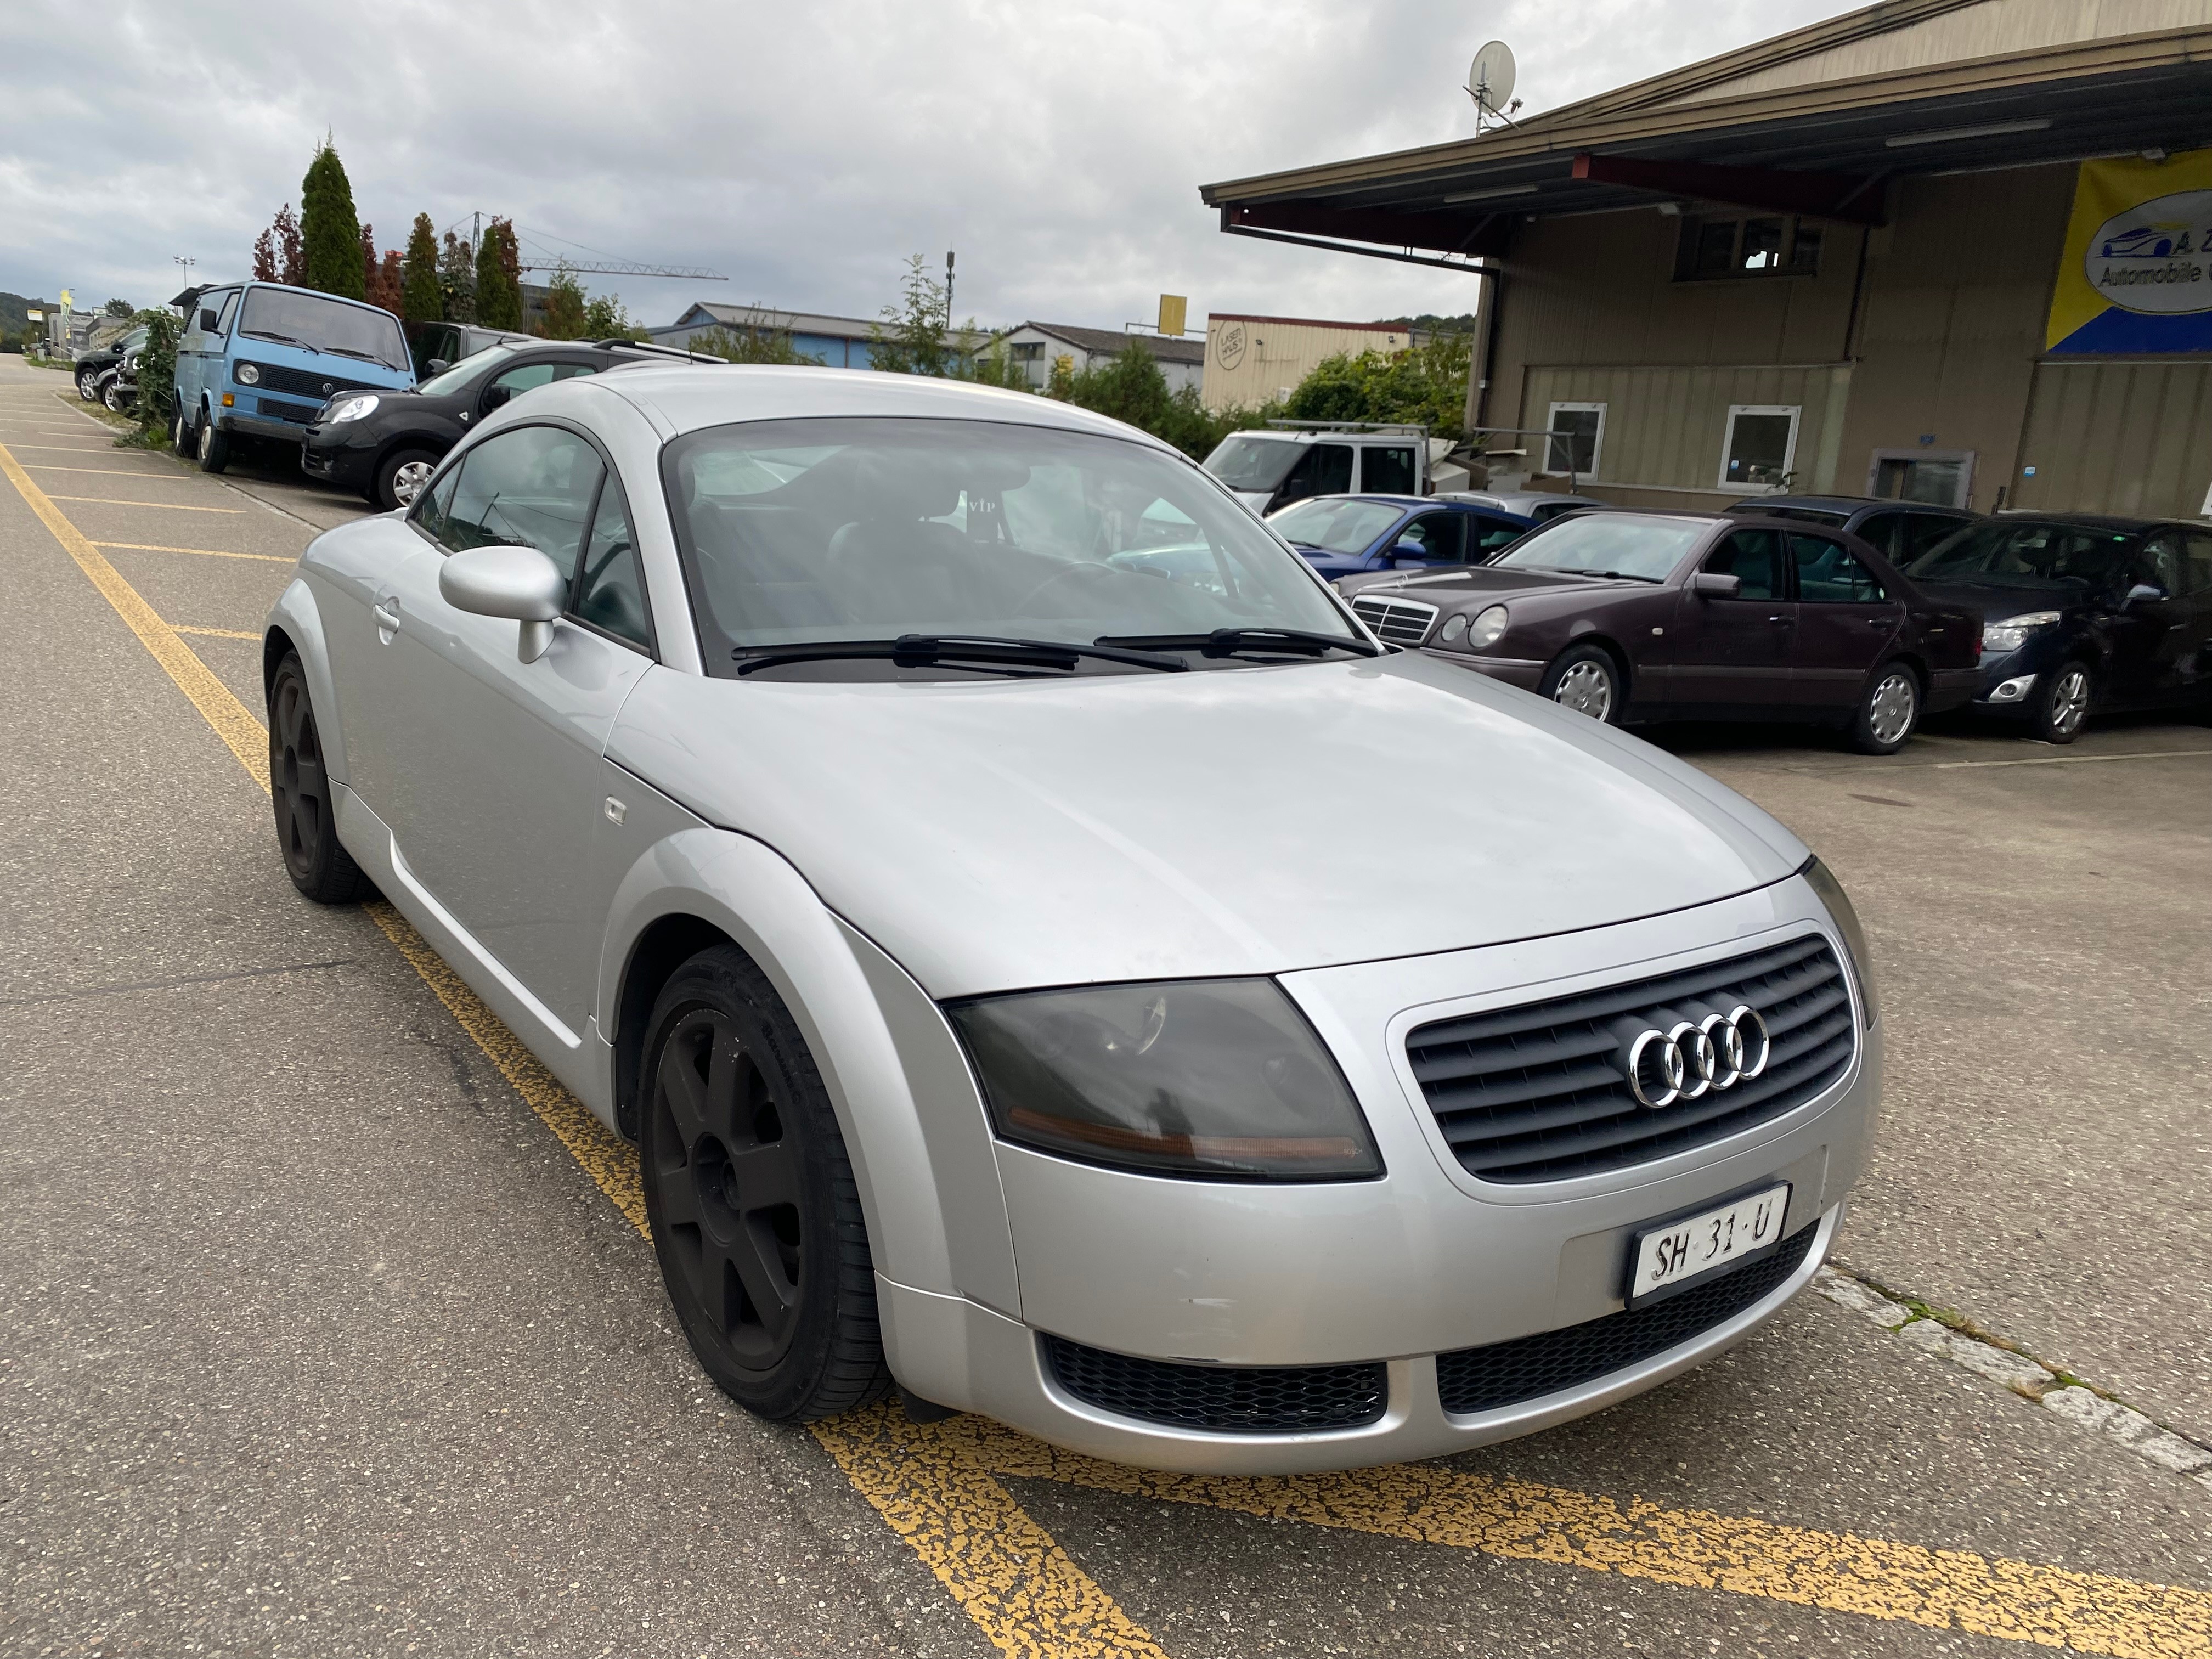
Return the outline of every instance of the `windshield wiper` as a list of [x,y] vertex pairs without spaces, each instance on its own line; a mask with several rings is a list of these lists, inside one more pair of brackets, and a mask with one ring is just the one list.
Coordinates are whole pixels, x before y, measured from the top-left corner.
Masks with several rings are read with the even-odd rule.
[[1642,574],[1608,569],[1595,569],[1565,568],[1554,568],[1557,573],[1607,579],[1632,580],[1649,583],[1658,583],[1663,579]]
[[1224,628],[1204,633],[1102,637],[1094,642],[1098,646],[1148,650],[1198,650],[1207,656],[1229,656],[1256,652],[1316,657],[1335,648],[1370,657],[1378,653],[1365,641],[1356,638],[1303,630],[1262,628]]
[[362,361],[374,362],[385,367],[394,367],[385,361],[373,354],[340,346],[333,345],[322,349],[336,354],[347,356]]
[[1092,659],[1164,671],[1185,671],[1189,665],[1179,658],[1133,650],[1052,641],[982,635],[909,635],[893,639],[811,642],[757,647],[738,647],[732,652],[741,676],[770,666],[799,662],[847,659],[887,659],[908,666],[956,660],[1054,668],[1071,672],[1082,659]]
[[289,344],[321,355],[323,349],[304,340],[281,332],[241,329],[238,331],[244,336]]

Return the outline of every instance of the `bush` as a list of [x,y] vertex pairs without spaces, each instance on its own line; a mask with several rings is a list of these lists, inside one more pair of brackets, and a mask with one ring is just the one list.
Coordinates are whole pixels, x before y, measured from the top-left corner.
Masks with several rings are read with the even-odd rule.
[[137,428],[125,441],[156,448],[167,441],[174,401],[179,319],[166,307],[139,312],[134,320],[147,329],[147,340],[140,350],[137,398],[133,411]]
[[1391,356],[1370,350],[1358,355],[1340,354],[1324,360],[1294,389],[1283,405],[1285,416],[1304,421],[1400,422],[1425,423],[1432,435],[1456,440],[1464,435],[1464,411],[1472,337],[1462,332],[1433,335],[1424,344]]
[[690,350],[737,363],[822,366],[822,359],[798,351],[788,329],[767,321],[756,325],[718,326],[690,335],[686,343]]
[[1171,392],[1156,359],[1142,344],[1134,341],[1109,361],[1074,371],[1056,362],[1046,394],[1126,422],[1164,440],[1194,459],[1203,459],[1229,432],[1260,425],[1279,410],[1272,405],[1258,410],[1233,409],[1216,413],[1204,408],[1198,386],[1188,384]]

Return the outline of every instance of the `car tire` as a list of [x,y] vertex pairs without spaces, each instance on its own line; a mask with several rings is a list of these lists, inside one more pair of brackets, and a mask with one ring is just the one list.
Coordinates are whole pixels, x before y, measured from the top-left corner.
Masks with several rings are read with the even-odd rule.
[[370,883],[337,838],[325,757],[301,661],[296,653],[287,652],[270,683],[269,696],[270,784],[281,855],[290,879],[302,895],[318,903],[337,906],[356,903],[370,890]]
[[416,495],[442,458],[435,453],[422,448],[402,448],[393,452],[379,463],[368,495],[373,504],[386,513],[410,507]]
[[204,473],[219,474],[226,470],[230,461],[231,436],[220,428],[210,411],[204,415],[198,424],[196,434],[196,454],[198,466]]
[[640,1086],[640,1158],[648,1222],[669,1297],[696,1357],[716,1385],[754,1415],[786,1423],[813,1421],[882,1399],[893,1386],[881,1346],[872,1259],[854,1178],[830,1102],[802,1035],[770,982],[745,953],[727,944],[703,951],[680,966],[659,994],[647,1029]]
[[2094,697],[2095,685],[2094,672],[2087,663],[2069,660],[2039,678],[2029,700],[2029,720],[2033,736],[2048,744],[2066,744],[2074,741],[2083,727]]
[[1617,660],[1600,645],[1581,643],[1569,647],[1551,662],[1539,683],[1538,694],[1555,702],[1609,725],[1620,724],[1626,700],[1624,677]]
[[76,376],[76,389],[82,400],[88,402],[97,401],[99,376],[97,371],[88,368],[78,370]]
[[1916,731],[1921,717],[1923,699],[1918,674],[1905,663],[1884,664],[1872,677],[1846,731],[1850,746],[1862,754],[1881,756],[1894,754],[1903,748]]
[[171,441],[173,450],[178,456],[189,459],[195,456],[197,441],[195,427],[186,416],[182,404],[179,400],[175,406],[171,422]]
[[97,388],[97,401],[110,412],[120,414],[125,410],[125,400],[122,394],[119,376],[112,374],[103,377]]

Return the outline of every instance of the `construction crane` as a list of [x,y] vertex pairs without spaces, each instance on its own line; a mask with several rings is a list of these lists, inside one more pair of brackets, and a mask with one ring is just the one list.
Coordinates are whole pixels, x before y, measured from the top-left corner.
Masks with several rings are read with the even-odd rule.
[[[563,242],[589,256],[597,263],[580,264],[557,255],[550,260],[543,258],[544,249],[535,248],[517,264],[519,272],[545,272],[566,268],[572,274],[602,274],[696,280],[727,281],[726,275],[702,267],[658,265],[609,256],[547,233],[529,232],[508,222],[518,240]],[[479,210],[471,215],[471,249],[482,246],[483,222],[489,216]]]

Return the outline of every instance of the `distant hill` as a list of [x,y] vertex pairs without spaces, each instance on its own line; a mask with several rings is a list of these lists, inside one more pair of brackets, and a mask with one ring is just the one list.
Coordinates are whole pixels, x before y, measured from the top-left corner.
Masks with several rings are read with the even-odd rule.
[[20,349],[21,342],[34,326],[28,322],[27,313],[34,309],[51,313],[58,309],[58,302],[27,297],[12,292],[0,291],[0,349]]

